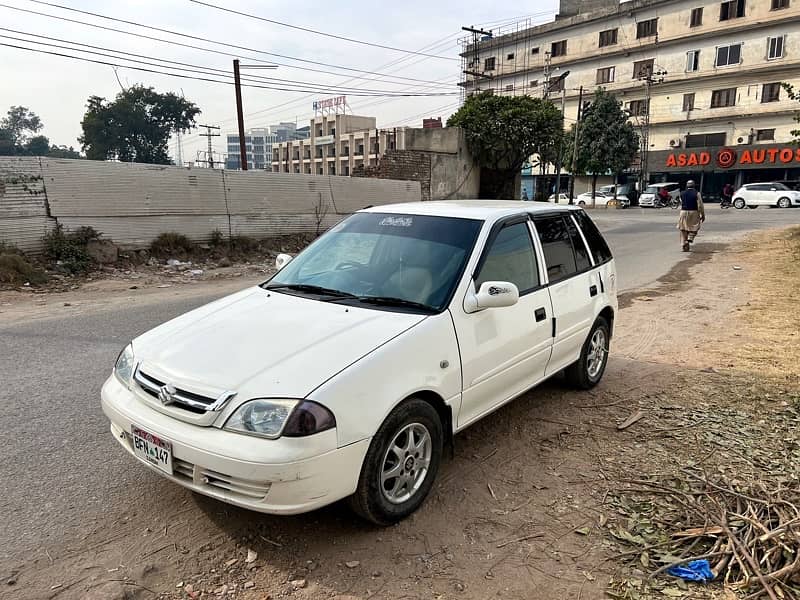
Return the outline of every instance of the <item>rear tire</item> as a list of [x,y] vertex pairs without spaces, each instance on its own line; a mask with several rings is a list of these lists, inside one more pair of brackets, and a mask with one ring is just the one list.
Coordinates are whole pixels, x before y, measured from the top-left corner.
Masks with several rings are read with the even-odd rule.
[[610,326],[604,317],[598,317],[593,326],[583,346],[579,359],[565,370],[566,379],[569,385],[578,389],[587,390],[596,386],[601,380],[607,365],[610,342]]
[[361,517],[377,525],[388,526],[405,518],[417,510],[424,501],[433,485],[441,462],[443,441],[443,428],[439,415],[433,406],[419,398],[412,398],[393,410],[375,434],[364,459],[356,492],[349,500],[352,509]]
[[791,206],[791,202],[789,198],[783,197],[778,200],[778,202],[777,206],[780,208],[790,208]]
[[748,205],[747,209],[753,209],[753,210],[757,208],[757,206],[753,205]]
[[745,208],[746,204],[743,198],[737,198],[733,201],[733,205],[735,208],[740,210]]

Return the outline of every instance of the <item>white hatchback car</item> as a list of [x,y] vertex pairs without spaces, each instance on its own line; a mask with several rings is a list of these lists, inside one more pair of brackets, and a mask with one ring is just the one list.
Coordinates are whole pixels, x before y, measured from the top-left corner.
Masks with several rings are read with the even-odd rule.
[[604,374],[617,306],[615,264],[606,242],[585,212],[579,208],[517,202],[463,201],[418,203],[370,208],[345,219],[294,258],[279,256],[281,270],[267,282],[196,309],[137,337],[122,351],[101,393],[102,407],[121,446],[154,471],[194,491],[253,510],[277,514],[303,513],[347,497],[358,514],[378,524],[395,523],[418,508],[432,488],[445,446],[453,445],[453,435],[562,370],[571,384],[584,390],[596,385]]
[[[595,206],[607,206],[614,201],[613,191],[609,194],[599,191],[597,191],[595,195]],[[580,206],[592,206],[592,196],[591,191],[578,195],[576,203]],[[616,199],[617,203],[622,207],[626,208],[630,206],[630,201],[628,197],[623,195],[618,195]]]
[[794,190],[781,183],[773,182],[767,183],[748,184],[743,186],[734,193],[733,200],[734,207],[738,209],[749,208],[755,208],[758,206],[767,206],[785,208],[789,208],[795,206],[800,206],[800,192]]

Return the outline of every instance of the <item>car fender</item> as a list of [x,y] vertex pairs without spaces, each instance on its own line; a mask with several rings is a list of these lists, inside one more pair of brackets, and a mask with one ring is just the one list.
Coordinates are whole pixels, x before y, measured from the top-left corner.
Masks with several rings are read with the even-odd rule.
[[460,356],[453,323],[449,311],[426,318],[416,326],[379,347],[319,386],[309,394],[308,399],[323,404],[333,412],[337,422],[338,446],[342,447],[373,436],[381,424],[393,409],[404,400],[421,392],[438,395],[453,412],[454,421],[460,407],[462,385]]

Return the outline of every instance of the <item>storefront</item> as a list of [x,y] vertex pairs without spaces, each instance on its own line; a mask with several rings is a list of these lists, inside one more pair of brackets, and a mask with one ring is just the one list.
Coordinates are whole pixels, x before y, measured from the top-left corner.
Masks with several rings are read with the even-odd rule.
[[736,188],[747,183],[778,181],[800,180],[800,146],[789,144],[761,144],[718,148],[693,148],[651,152],[648,160],[651,174],[650,183],[671,182],[678,182],[683,188],[688,180],[694,180],[706,198],[712,200],[719,197],[725,184],[730,183]]

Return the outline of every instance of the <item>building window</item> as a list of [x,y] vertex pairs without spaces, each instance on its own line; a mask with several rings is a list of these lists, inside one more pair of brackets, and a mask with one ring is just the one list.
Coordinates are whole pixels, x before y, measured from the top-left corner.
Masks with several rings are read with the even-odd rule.
[[637,39],[639,39],[656,36],[658,28],[658,18],[653,18],[655,19],[651,19],[637,23]]
[[690,26],[693,27],[697,27],[702,25],[703,15],[703,7],[692,9],[691,13]]
[[349,165],[345,165],[344,170],[344,174],[345,176],[349,176],[350,174],[350,169]]
[[780,36],[776,37],[769,37],[768,40],[767,59],[772,60],[776,59],[783,58],[784,54],[784,44],[785,36]]
[[540,53],[540,49],[539,47],[535,47],[531,49],[531,54],[533,55],[537,55]]
[[745,0],[728,0],[721,3],[720,21],[724,21],[744,17],[745,15]]
[[557,57],[566,55],[567,51],[567,40],[561,40],[563,41],[553,42],[551,48],[551,53],[553,57]]
[[716,55],[716,60],[715,67],[722,67],[740,64],[741,63],[742,43],[738,43],[728,46],[721,46],[717,48]]
[[533,80],[529,82],[529,87],[534,88],[538,87],[539,83],[539,81],[537,80]]
[[601,31],[599,34],[599,47],[604,47],[617,44],[618,42],[618,28]]
[[736,106],[737,88],[729,88],[725,89],[712,91],[711,108],[729,107]]
[[699,70],[700,50],[694,50],[687,52],[687,59],[686,72],[695,72]]
[[645,78],[652,75],[653,71],[654,63],[654,59],[645,60],[634,62],[633,69],[633,78],[638,79]]
[[761,102],[763,103],[776,102],[780,100],[781,83],[769,83],[763,85],[762,89],[762,93]]
[[716,147],[725,146],[726,144],[726,134],[724,133],[697,134],[691,135],[687,135],[685,144],[686,148]]
[[318,168],[318,173],[319,175],[323,175],[323,168],[321,167]]
[[615,68],[614,66],[606,68],[598,69],[597,74],[596,83],[599,84],[612,83],[615,79]]
[[760,129],[756,131],[756,141],[775,141],[775,128],[772,129]]
[[789,0],[772,0],[772,10],[776,10],[781,9],[788,8],[790,4]]
[[486,71],[490,71],[495,70],[495,66],[496,58],[494,57],[489,57],[491,58],[486,58],[484,61],[484,70]]
[[694,110],[695,104],[695,93],[688,93],[683,95],[683,109],[682,107],[683,112],[689,112]]
[[634,100],[629,102],[628,110],[631,116],[637,117],[638,116],[645,116],[648,111],[648,100]]
[[559,92],[564,91],[565,87],[565,78],[561,77],[549,83],[549,91],[552,92],[556,91]]
[[513,92],[514,90],[514,85],[512,84],[510,84],[505,86],[505,91],[508,92]]
[[512,61],[510,60],[514,60],[515,56],[515,54],[514,53],[510,53],[508,54],[507,55],[507,60]]

